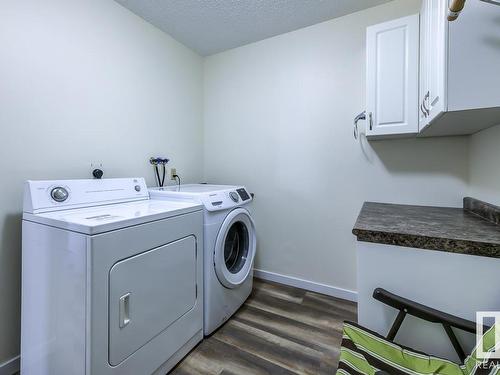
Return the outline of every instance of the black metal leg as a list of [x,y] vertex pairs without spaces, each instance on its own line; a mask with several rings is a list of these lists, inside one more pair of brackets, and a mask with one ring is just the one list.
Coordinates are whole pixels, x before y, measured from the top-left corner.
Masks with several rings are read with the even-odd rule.
[[400,310],[386,338],[391,341],[393,341],[406,315],[406,311],[404,310]]
[[443,326],[455,350],[457,354],[462,362],[465,360],[466,356],[463,349],[462,348],[451,327],[447,324],[443,324]]

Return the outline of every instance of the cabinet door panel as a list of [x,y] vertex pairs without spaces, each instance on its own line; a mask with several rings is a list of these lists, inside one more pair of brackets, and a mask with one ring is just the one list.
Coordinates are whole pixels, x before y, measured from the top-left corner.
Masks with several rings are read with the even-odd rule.
[[419,16],[415,15],[368,27],[367,32],[367,113],[368,117],[367,136],[376,136],[406,134],[413,134],[418,132],[418,61],[419,39]]
[[429,55],[428,68],[428,91],[426,95],[425,105],[429,111],[428,119],[430,123],[437,117],[446,110],[446,101],[445,90],[446,86],[447,48],[447,34],[448,22],[446,18],[447,0],[431,0],[429,3],[429,23],[427,27],[430,36],[426,50]]
[[500,65],[500,8],[490,4],[478,1],[471,1],[466,4],[465,11],[460,15],[459,22],[450,22],[449,27],[448,47],[449,54],[448,58],[447,111],[456,111],[500,106],[500,73],[498,69]]
[[430,13],[429,9],[431,0],[423,0],[420,17],[420,60],[419,83],[419,100],[418,104],[419,118],[419,131],[422,131],[429,124],[427,108],[425,107],[426,93],[429,92],[429,73],[428,69],[429,65],[429,53],[428,49],[430,44],[430,32],[429,34]]

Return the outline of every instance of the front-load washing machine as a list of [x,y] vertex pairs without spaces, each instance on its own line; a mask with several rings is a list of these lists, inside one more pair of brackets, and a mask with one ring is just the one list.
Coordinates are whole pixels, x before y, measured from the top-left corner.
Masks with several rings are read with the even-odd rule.
[[246,188],[241,186],[208,185],[202,184],[190,184],[172,187],[156,188],[149,188],[151,199],[174,200],[187,200],[203,204],[204,208],[204,334],[209,335],[232,316],[245,301],[251,293],[253,282],[253,263],[256,251],[256,241],[255,226],[249,209],[249,205],[253,198]]
[[203,338],[203,251],[203,207],[193,202],[151,201],[143,178],[127,178],[123,179],[43,181],[30,181],[26,182],[22,232],[21,374],[26,375],[130,375],[165,374]]

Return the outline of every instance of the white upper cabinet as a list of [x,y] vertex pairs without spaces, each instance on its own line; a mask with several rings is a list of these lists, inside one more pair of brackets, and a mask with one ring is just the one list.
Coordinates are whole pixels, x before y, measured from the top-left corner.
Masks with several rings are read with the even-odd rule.
[[418,63],[419,41],[419,15],[415,15],[372,26],[367,29],[367,65],[366,69],[367,83],[366,101],[367,105],[366,114],[367,126],[366,135],[370,138],[374,138],[403,135],[412,135],[418,133],[419,128],[418,109]]
[[446,107],[446,95],[445,91],[446,83],[445,69],[447,56],[445,52],[447,47],[445,41],[447,32],[446,31],[448,22],[446,18],[447,0],[423,0],[421,15],[421,37],[420,76],[419,105],[420,131],[424,128],[433,120],[444,112]]
[[422,0],[420,19],[416,15],[372,26],[367,29],[367,59],[366,136],[371,139],[401,136],[439,136],[471,134],[500,123],[500,7],[480,0],[468,0],[458,19],[452,22],[447,21],[448,0]]
[[500,64],[500,22],[500,7],[477,0],[467,1],[463,11],[456,21],[447,22],[448,0],[423,0],[421,11],[419,113],[420,132],[422,136],[460,135],[471,134],[480,130],[500,123],[500,75],[498,71]]

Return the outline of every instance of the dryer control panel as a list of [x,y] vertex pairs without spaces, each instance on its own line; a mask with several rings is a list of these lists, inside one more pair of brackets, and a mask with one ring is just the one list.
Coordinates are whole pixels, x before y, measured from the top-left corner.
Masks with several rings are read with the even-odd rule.
[[64,180],[27,181],[25,185],[23,211],[30,213],[40,213],[73,208],[78,208],[133,201],[149,199],[147,187],[144,178],[118,178],[114,179],[98,179]]

